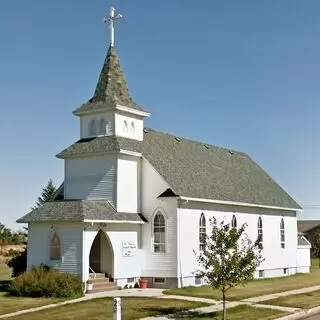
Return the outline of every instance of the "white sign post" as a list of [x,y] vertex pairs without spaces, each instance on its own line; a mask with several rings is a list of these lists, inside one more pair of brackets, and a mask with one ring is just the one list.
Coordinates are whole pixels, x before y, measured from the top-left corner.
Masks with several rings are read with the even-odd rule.
[[113,319],[116,320],[121,320],[121,298],[117,297],[115,297],[113,301]]

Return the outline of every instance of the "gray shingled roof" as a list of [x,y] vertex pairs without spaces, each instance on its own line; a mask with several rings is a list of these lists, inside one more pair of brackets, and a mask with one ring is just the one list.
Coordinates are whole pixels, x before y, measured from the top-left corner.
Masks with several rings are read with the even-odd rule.
[[297,223],[298,232],[301,233],[305,233],[315,228],[320,226],[320,220],[298,220]]
[[81,140],[61,152],[57,157],[64,158],[93,153],[99,153],[123,150],[133,151],[141,153],[167,182],[175,194],[187,197],[237,202],[297,209],[302,209],[273,179],[246,154],[183,138],[177,138],[171,135],[148,129],[144,132],[143,142],[121,137],[109,136]]
[[145,220],[142,215],[131,213],[123,213],[117,212],[113,206],[106,200],[64,200],[62,201],[54,201],[46,203],[17,220],[18,223],[40,222],[45,221],[73,221],[96,220],[106,220],[136,222],[141,222]]
[[124,75],[121,69],[119,58],[114,48],[110,46],[101,72],[93,97],[87,102],[73,112],[76,116],[84,113],[98,111],[113,108],[118,104],[136,110],[143,111],[143,109],[132,100]]

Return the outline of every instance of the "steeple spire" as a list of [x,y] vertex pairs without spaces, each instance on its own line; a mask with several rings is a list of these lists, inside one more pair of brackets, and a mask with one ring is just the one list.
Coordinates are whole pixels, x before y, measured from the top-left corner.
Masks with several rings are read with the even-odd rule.
[[92,102],[99,102],[97,101],[106,102],[117,103],[129,107],[134,103],[130,95],[126,80],[120,66],[120,62],[119,58],[116,53],[115,49],[110,45],[99,79],[96,87]]
[[76,116],[81,114],[108,108],[108,109],[117,107],[119,105],[123,107],[140,111],[145,111],[132,100],[124,74],[121,69],[119,58],[114,48],[114,21],[123,17],[122,15],[115,13],[113,6],[110,10],[110,14],[109,18],[105,18],[103,22],[109,22],[110,26],[110,45],[104,63],[93,97],[86,103],[73,112]]

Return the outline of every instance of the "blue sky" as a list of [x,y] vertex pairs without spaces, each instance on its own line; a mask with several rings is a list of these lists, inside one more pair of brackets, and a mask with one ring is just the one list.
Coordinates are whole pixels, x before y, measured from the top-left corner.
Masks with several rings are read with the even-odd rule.
[[0,59],[1,135],[0,182],[1,194],[0,221],[14,228],[20,227],[14,221],[29,210],[50,177],[59,185],[63,179],[63,161],[55,158],[56,154],[79,138],[79,120],[70,112],[90,98],[93,93],[108,45],[109,37],[107,26],[101,22],[112,3],[125,17],[116,27],[116,47],[134,99],[153,114],[145,124],[159,130],[246,152],[255,160],[302,205],[319,205],[308,209],[300,218],[320,218],[320,108],[320,2],[316,0],[221,1],[207,0],[198,1],[184,0],[168,1],[126,0],[109,2],[104,0],[50,1],[36,0],[30,1],[12,0],[2,2],[0,6]]

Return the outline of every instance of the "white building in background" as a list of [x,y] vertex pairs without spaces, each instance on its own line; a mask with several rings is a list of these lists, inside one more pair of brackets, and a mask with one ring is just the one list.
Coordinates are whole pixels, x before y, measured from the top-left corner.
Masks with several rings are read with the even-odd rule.
[[202,250],[201,236],[210,232],[209,219],[214,217],[218,220],[225,219],[237,227],[246,222],[249,237],[254,241],[258,235],[262,236],[264,261],[256,272],[256,277],[276,277],[290,275],[300,272],[309,272],[310,262],[310,244],[302,237],[297,237],[297,214],[301,211],[301,207],[268,175],[245,153],[217,147],[206,143],[194,141],[144,128],[144,120],[151,115],[132,100],[114,47],[110,45],[93,98],[73,112],[80,119],[80,140],[56,155],[65,162],[64,182],[59,188],[54,200],[20,218],[17,222],[28,223],[29,232],[28,253],[28,268],[43,263],[57,268],[62,271],[76,274],[85,282],[89,277],[102,274],[108,283],[96,285],[98,290],[105,290],[115,285],[122,286],[135,283],[140,278],[149,279],[149,287],[177,287],[202,284],[202,280],[195,276],[196,264],[194,251]]

